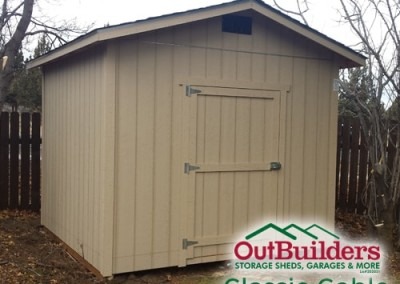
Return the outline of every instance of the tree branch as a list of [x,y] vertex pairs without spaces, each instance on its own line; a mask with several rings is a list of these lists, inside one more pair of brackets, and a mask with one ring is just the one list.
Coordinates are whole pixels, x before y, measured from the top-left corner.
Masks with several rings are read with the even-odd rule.
[[297,12],[286,9],[279,5],[276,0],[274,0],[274,5],[280,10],[288,14],[292,14],[300,17],[305,25],[308,25],[308,23],[304,15],[309,9],[307,0],[303,0],[303,2],[306,7],[305,11],[301,9],[301,6],[299,0],[297,0],[297,6],[298,10]]

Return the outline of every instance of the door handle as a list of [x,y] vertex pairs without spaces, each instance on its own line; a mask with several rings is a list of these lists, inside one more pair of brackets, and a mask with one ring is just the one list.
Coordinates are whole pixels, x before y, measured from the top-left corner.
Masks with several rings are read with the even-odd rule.
[[282,166],[280,162],[271,162],[270,165],[270,169],[271,171],[275,171],[280,170]]

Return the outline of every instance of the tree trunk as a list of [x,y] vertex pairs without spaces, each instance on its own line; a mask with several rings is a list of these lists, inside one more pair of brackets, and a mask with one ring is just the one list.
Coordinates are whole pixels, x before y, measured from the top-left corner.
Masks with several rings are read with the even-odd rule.
[[375,180],[376,188],[376,192],[378,215],[379,219],[381,220],[383,225],[376,227],[377,231],[377,236],[388,252],[392,252],[394,248],[394,235],[393,235],[396,223],[395,221],[394,204],[390,194],[389,189],[385,182],[383,171],[381,167],[376,165],[375,167],[373,176]]
[[22,42],[25,37],[27,30],[32,18],[33,7],[34,5],[34,0],[24,0],[24,8],[16,29],[13,35],[10,40],[6,43],[2,52],[1,57],[7,56],[8,60],[4,70],[0,70],[0,105],[4,104],[5,97],[6,97],[13,78],[13,69],[15,61],[16,56],[21,46]]

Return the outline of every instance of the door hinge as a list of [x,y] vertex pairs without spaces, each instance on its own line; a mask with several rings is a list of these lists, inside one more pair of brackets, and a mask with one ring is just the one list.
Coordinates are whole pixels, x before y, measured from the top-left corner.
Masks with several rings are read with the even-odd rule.
[[185,239],[182,240],[182,247],[183,249],[187,249],[188,247],[193,245],[198,244],[198,241],[191,241],[185,238]]
[[192,171],[199,170],[200,168],[199,166],[195,166],[190,164],[191,163],[184,163],[184,172],[185,174],[189,174],[191,170]]
[[186,85],[186,96],[191,97],[193,95],[198,94],[202,92],[201,90],[192,88],[192,86],[188,85]]

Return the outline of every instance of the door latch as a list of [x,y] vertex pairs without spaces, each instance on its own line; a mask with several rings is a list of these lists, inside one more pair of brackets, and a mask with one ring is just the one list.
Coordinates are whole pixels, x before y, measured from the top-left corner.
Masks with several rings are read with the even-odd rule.
[[271,162],[270,165],[270,170],[273,171],[280,170],[282,166],[280,162]]

